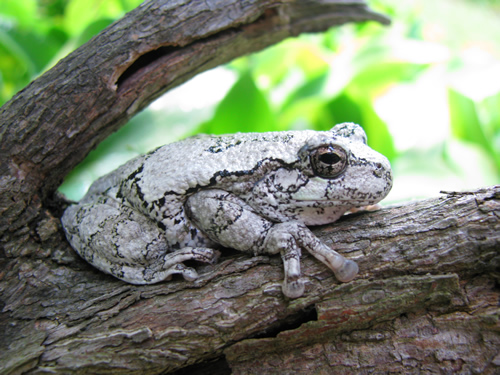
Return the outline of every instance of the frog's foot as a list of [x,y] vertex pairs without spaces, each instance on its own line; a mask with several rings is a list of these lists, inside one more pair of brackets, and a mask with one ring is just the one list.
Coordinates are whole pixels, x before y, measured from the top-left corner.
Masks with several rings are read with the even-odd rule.
[[167,254],[163,259],[163,264],[159,265],[157,264],[144,270],[144,276],[143,278],[147,284],[152,284],[167,280],[170,280],[173,274],[181,274],[185,280],[192,281],[198,278],[198,274],[194,268],[187,267],[182,263],[189,260],[194,260],[206,263],[215,263],[220,253],[217,250],[209,248],[196,248],[186,247]]
[[302,296],[304,292],[304,283],[301,277],[301,270],[300,263],[301,251],[292,235],[287,230],[286,226],[276,224],[270,231],[266,239],[266,249],[271,253],[280,252],[283,262],[285,275],[282,288],[284,295],[290,298],[297,298]]
[[178,274],[182,275],[184,279],[188,281],[192,281],[198,278],[198,272],[193,268],[187,267],[181,263],[176,264],[165,270],[153,272],[148,273],[147,270],[144,274],[144,279],[148,280],[148,284],[151,284],[163,281],[167,281],[171,279],[173,274]]
[[284,295],[290,298],[296,298],[301,297],[304,293],[304,289],[305,289],[303,280],[301,279],[300,264],[300,249],[296,248],[293,248],[282,251],[282,257],[284,265],[284,269],[285,275],[283,283],[282,288]]
[[[285,279],[290,280],[297,278],[296,274],[300,276],[300,266],[299,262],[300,254],[300,250],[295,249],[299,247],[306,250],[312,255],[330,268],[334,273],[337,279],[342,282],[348,282],[355,278],[359,270],[357,265],[354,261],[346,259],[321,241],[303,224],[296,222],[287,222],[285,223],[275,224],[268,234],[269,240],[265,245],[267,252],[273,253],[276,249],[280,249],[285,265],[285,273],[290,276]],[[289,267],[289,272],[286,271]]]
[[206,263],[216,263],[219,253],[217,250],[209,248],[198,248],[186,247],[169,253],[163,258],[163,264],[162,268],[166,269],[176,264],[186,261],[190,260],[194,260]]
[[342,282],[348,282],[354,279],[357,275],[359,271],[359,268],[356,262],[349,260],[346,259],[344,263],[338,270],[334,271],[334,273],[337,279]]

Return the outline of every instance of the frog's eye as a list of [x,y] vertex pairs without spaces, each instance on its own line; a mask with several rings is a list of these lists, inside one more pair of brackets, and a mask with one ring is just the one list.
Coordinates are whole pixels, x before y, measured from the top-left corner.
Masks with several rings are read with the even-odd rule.
[[325,178],[334,178],[341,174],[346,169],[348,156],[346,151],[338,145],[329,145],[327,146],[322,146],[312,151],[310,155],[311,164],[315,175]]

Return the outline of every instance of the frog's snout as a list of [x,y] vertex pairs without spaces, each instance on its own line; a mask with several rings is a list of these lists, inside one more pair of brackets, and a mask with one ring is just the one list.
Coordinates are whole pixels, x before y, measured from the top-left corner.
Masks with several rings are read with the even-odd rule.
[[341,268],[333,272],[338,280],[342,282],[348,282],[354,279],[357,275],[359,271],[359,267],[358,267],[357,263],[351,260],[345,260],[345,261]]
[[384,191],[388,193],[392,186],[392,181],[393,179],[391,166],[389,162],[386,158],[382,156],[382,160],[375,161],[372,165],[372,173],[375,178],[379,181],[385,183]]

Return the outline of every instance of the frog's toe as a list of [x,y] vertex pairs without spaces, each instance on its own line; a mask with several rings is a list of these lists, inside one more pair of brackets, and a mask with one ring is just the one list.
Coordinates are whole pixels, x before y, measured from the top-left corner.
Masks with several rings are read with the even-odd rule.
[[176,266],[176,267],[178,271],[177,273],[181,274],[186,281],[192,281],[198,278],[198,274],[194,268],[184,266],[180,264]]
[[296,280],[292,281],[285,281],[282,286],[283,294],[289,298],[293,299],[301,297],[304,293],[305,285],[301,278]]
[[[143,284],[154,284],[159,282],[168,281],[172,279],[172,275],[178,274],[182,275],[184,279],[190,281],[194,280],[198,278],[198,274],[195,269],[188,267],[181,263],[176,263],[178,264],[171,265],[161,270],[155,269],[148,267],[142,270],[140,278],[131,283],[142,285]],[[130,283],[132,281],[126,280]]]
[[159,278],[161,274],[163,278],[163,281],[168,280],[170,280],[172,275],[174,274],[178,274],[182,275],[183,278],[188,281],[192,281],[198,278],[198,274],[196,270],[194,268],[188,267],[181,263],[180,263],[170,267],[170,268],[158,273],[158,278]]
[[348,282],[354,279],[358,273],[359,269],[357,263],[351,260],[346,260],[344,263],[338,270],[334,271],[336,277],[339,281],[344,282]]

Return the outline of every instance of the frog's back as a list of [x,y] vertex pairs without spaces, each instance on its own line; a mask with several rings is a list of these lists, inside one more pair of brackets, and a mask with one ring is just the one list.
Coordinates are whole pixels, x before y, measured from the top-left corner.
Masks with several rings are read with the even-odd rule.
[[214,183],[214,178],[227,176],[231,174],[241,174],[249,173],[257,168],[265,161],[279,159],[286,163],[290,163],[296,160],[298,150],[304,143],[301,139],[306,135],[302,132],[283,132],[279,133],[253,133],[222,136],[201,136],[192,138],[162,147],[153,152],[144,164],[146,174],[149,174],[162,183],[162,187],[179,193],[197,187],[204,187]]
[[145,201],[154,201],[162,198],[167,194],[184,195],[188,192],[208,186],[215,186],[218,182],[233,176],[240,178],[245,174],[250,175],[266,161],[278,160],[285,163],[291,163],[296,160],[298,151],[303,145],[306,139],[314,133],[310,131],[291,131],[289,132],[252,133],[217,136],[197,136],[163,146],[145,155],[140,156],[128,162],[109,174],[96,181],[89,191],[88,196],[105,193],[111,195],[120,194],[119,189],[134,190],[143,196]]

